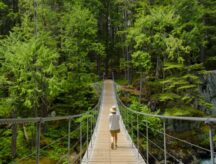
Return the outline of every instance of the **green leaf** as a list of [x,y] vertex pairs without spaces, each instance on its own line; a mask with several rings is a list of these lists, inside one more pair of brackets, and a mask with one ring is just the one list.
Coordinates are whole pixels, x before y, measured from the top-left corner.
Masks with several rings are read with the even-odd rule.
[[166,62],[165,64],[164,62],[164,70],[169,70],[174,69],[183,70],[184,69],[184,65],[183,64],[171,63]]

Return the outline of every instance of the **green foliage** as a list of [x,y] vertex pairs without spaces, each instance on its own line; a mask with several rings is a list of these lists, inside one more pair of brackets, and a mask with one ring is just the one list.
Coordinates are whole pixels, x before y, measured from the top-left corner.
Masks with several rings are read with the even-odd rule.
[[0,117],[3,117],[9,115],[12,109],[11,106],[12,108],[13,103],[13,99],[11,98],[1,98],[0,103]]
[[184,0],[182,1],[176,1],[168,3],[168,1],[160,2],[155,1],[149,4],[147,1],[137,2],[134,24],[127,30],[127,43],[133,47],[132,54],[132,62],[137,71],[143,70],[147,70],[151,78],[146,78],[144,83],[145,93],[143,93],[148,102],[152,100],[156,102],[159,108],[163,108],[165,112],[167,108],[171,108],[175,103],[180,108],[185,105],[198,110],[198,108],[203,107],[210,109],[211,105],[206,105],[208,104],[201,95],[199,89],[201,83],[200,78],[205,72],[204,69],[203,64],[200,64],[201,58],[200,60],[201,47],[205,45],[206,41],[204,37],[204,25],[203,18],[204,10],[202,5],[195,0],[189,1]]
[[[102,56],[104,55],[104,46],[96,40],[97,27],[97,23],[95,18],[93,14],[86,8],[84,8],[78,4],[71,6],[66,3],[65,7],[67,11],[64,15],[63,19],[60,22],[60,29],[66,29],[62,31],[61,38],[62,49],[60,50],[63,52],[66,59],[66,64],[69,70],[73,69],[77,71],[78,73],[85,72],[92,69],[92,65],[89,59],[88,58],[89,53],[94,51],[97,55]],[[80,73],[79,76],[81,75]]]
[[1,145],[0,158],[0,163],[6,163],[9,158],[10,160],[11,155],[10,151],[10,147],[7,145],[10,145],[11,141],[11,140],[8,136],[12,135],[11,134],[11,132],[12,131],[8,130],[5,131],[1,129],[0,133],[1,135],[0,140],[1,138],[0,147]]
[[4,2],[0,2],[0,10],[6,9],[7,7],[7,6]]
[[163,101],[168,101],[178,99],[180,98],[180,96],[176,94],[171,92],[166,92],[168,93],[162,93],[158,95],[160,101],[165,102]]
[[168,70],[177,69],[181,71],[183,69],[184,65],[182,64],[172,63],[168,62],[170,63],[167,62],[165,63],[164,64],[164,71]]
[[149,70],[151,66],[150,63],[151,65],[150,61],[150,57],[148,53],[140,51],[137,51],[132,54],[133,60],[133,65],[136,67],[140,68],[140,70],[147,69],[145,70]]
[[[151,128],[151,133],[153,133],[155,135],[158,133],[154,130],[160,130],[162,128],[161,125],[161,120],[159,118],[155,117],[146,116],[144,117],[144,116],[139,118],[141,119],[140,121],[140,125],[141,129],[145,127],[147,121],[148,123],[148,124]],[[159,114],[156,112],[151,112],[149,108],[147,106],[139,104],[137,101],[133,101],[129,108],[136,111],[142,112],[148,114]]]
[[9,39],[5,41],[3,46],[4,52],[3,56],[5,61],[2,67],[3,76],[6,81],[2,83],[10,86],[9,90],[9,94],[13,101],[18,103],[30,109],[34,106],[38,106],[38,100],[40,96],[46,95],[48,99],[53,97],[57,95],[61,89],[62,84],[63,86],[63,81],[61,81],[60,76],[57,71],[56,62],[57,64],[58,55],[56,52],[47,47],[43,41],[44,37],[40,38],[33,38],[26,42],[17,41],[16,43],[11,44]]
[[[83,0],[77,1],[37,0],[37,18],[35,23],[34,13],[35,9],[32,2],[27,0],[20,0],[16,8],[20,10],[18,15],[9,8],[15,8],[16,3],[8,2],[4,4],[0,2],[0,10],[9,12],[10,19],[19,19],[19,24],[9,22],[8,25],[4,18],[0,22],[0,27],[8,27],[10,32],[7,36],[1,37],[0,42],[0,117],[11,117],[12,111],[16,111],[18,117],[36,117],[40,116],[45,117],[49,116],[52,111],[56,112],[57,116],[62,115],[71,115],[83,112],[92,107],[96,104],[98,98],[95,91],[90,84],[97,78],[94,72],[95,58],[99,57],[103,58],[105,49],[104,45],[99,42],[97,36],[97,20],[98,12],[88,6],[90,2]],[[67,129],[58,127],[58,121],[45,133],[44,130],[41,135],[41,144],[46,145],[61,137],[66,134]],[[65,142],[60,141],[54,145],[47,150],[41,151],[41,155],[46,156],[52,159],[58,159],[64,154],[66,149]],[[0,143],[1,149],[1,160],[8,164],[11,160],[10,154],[11,140],[11,131],[9,135],[3,135]],[[25,138],[23,130],[18,129],[17,145],[17,149],[20,150],[17,157],[18,158],[28,155],[30,152],[28,141],[24,145]],[[36,131],[26,126],[27,135],[31,137],[31,131]],[[78,133],[75,133],[72,143],[77,139]],[[95,3],[100,7],[100,1],[94,0]],[[0,30],[1,34],[7,32]],[[7,141],[2,139],[9,139]]]
[[[75,0],[71,1],[49,0],[38,0],[36,9],[31,1],[27,0],[5,1],[0,1],[0,117],[10,117],[12,111],[16,111],[19,117],[38,116],[48,116],[53,110],[59,115],[74,114],[86,111],[88,107],[93,107],[97,100],[96,93],[90,85],[96,78],[96,73],[100,74],[101,70],[109,71],[109,67],[117,72],[126,72],[129,80],[130,72],[135,72],[134,76],[137,80],[137,72],[145,72],[146,76],[142,79],[144,85],[142,91],[145,103],[154,101],[158,109],[166,115],[204,116],[200,109],[210,109],[211,105],[200,96],[199,87],[201,83],[200,76],[207,73],[202,63],[209,69],[215,69],[216,31],[215,24],[216,12],[214,0],[199,1],[195,0],[163,0],[137,0],[132,3],[127,0]],[[11,144],[8,138],[12,133],[6,129],[1,139],[0,147],[4,147],[0,153],[0,158],[5,163],[10,162],[9,148],[5,144]],[[133,104],[131,108],[148,113],[153,113],[145,106],[139,105],[136,101],[139,92],[130,86],[128,93],[134,93],[132,98],[125,97],[126,102]],[[49,153],[42,153],[56,160],[65,149],[60,146],[66,144],[60,141]],[[22,147],[24,137],[23,131],[18,129],[18,145],[21,155],[29,154],[29,149]],[[59,137],[53,126],[47,135],[43,136],[45,144]],[[147,119],[142,121],[143,127],[146,120],[157,129],[160,120]],[[78,131],[72,134],[74,140],[78,135]],[[33,14],[37,15],[36,21]]]

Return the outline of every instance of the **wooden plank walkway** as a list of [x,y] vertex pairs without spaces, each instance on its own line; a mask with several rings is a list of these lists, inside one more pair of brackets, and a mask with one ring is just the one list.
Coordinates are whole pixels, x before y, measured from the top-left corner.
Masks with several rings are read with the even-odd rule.
[[121,132],[118,136],[118,148],[114,150],[111,149],[110,135],[108,125],[108,120],[109,110],[111,106],[116,105],[116,101],[113,89],[113,84],[112,80],[105,80],[104,83],[104,88],[101,107],[99,117],[97,124],[97,127],[91,140],[92,144],[92,148],[90,145],[89,147],[83,158],[81,163],[84,164],[86,163],[91,164],[142,164],[140,163],[145,164],[145,163],[142,157],[137,153],[137,149],[133,146],[132,148],[132,143],[130,138],[122,122],[121,123]]

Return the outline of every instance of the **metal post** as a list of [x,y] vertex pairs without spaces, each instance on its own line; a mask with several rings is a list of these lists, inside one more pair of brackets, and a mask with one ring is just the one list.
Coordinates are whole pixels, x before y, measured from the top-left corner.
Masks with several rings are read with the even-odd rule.
[[[94,130],[96,130],[97,127],[96,127],[97,126],[98,111],[96,111],[96,113],[94,113],[94,125],[93,126],[94,126]],[[96,138],[96,134],[94,133],[94,136]],[[99,108],[99,107],[98,107]],[[98,110],[98,109],[97,110]]]
[[148,127],[148,123],[146,120],[146,154],[147,164],[149,164],[149,144],[148,142],[149,138]]
[[[93,134],[93,115],[92,114],[90,119],[91,121],[91,137]],[[91,149],[93,146],[92,140],[91,139]]]
[[80,164],[82,160],[82,120],[80,123]]
[[70,132],[71,128],[71,119],[69,116],[68,125],[68,164],[70,164],[70,134],[71,130]]
[[40,121],[35,124],[37,124],[37,128],[36,141],[36,164],[39,164],[40,152],[40,139],[41,125],[41,120],[38,120]]
[[89,127],[88,122],[88,116],[87,119],[87,130],[86,128],[87,132],[87,162],[88,160],[88,146],[89,146],[88,142],[88,138],[89,138],[88,134],[89,130],[88,132],[89,128],[88,130]]
[[128,127],[127,122],[128,124],[128,110],[126,108],[126,129]]
[[123,108],[121,108],[121,112],[125,126],[126,129],[126,116],[125,109]]
[[132,144],[131,142],[133,148],[133,136],[134,138],[133,129],[133,122],[132,113],[131,115],[131,120],[130,118],[131,125],[131,129],[132,141],[131,140]]
[[105,79],[105,73],[103,73],[103,82]]
[[167,162],[167,153],[165,152],[167,152],[166,148],[167,150],[166,143],[166,124],[165,120],[166,122],[165,118],[163,121],[163,125],[164,139],[164,163],[166,164]]
[[115,80],[114,77],[114,73],[112,71],[112,80],[114,81]]
[[213,127],[209,126],[209,136],[210,144],[211,158],[211,164],[214,164],[214,148],[213,137],[213,133],[212,128]]
[[139,122],[138,113],[137,115],[137,156],[139,160]]

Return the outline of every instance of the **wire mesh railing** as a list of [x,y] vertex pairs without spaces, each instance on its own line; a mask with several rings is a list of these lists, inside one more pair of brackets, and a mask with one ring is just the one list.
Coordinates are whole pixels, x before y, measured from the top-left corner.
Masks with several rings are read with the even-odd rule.
[[[184,154],[188,153],[187,156],[192,156],[192,157],[197,155],[193,155],[193,152],[202,151],[205,155],[210,157],[211,164],[215,163],[214,158],[215,155],[214,148],[213,138],[214,124],[216,122],[216,118],[187,117],[164,116],[136,111],[131,109],[124,104],[119,97],[116,91],[116,84],[114,83],[116,97],[118,104],[124,123],[140,154],[142,154],[147,163],[153,163],[157,161],[161,163],[187,163],[193,159],[183,159],[187,157],[178,154]],[[206,140],[208,137],[210,147],[208,148],[197,144],[197,140],[198,141],[203,140],[199,138],[201,136]],[[175,121],[179,122],[177,126],[189,126],[179,132],[174,128],[170,128]],[[189,135],[185,138],[180,136],[189,131],[185,130],[188,128],[191,133],[196,130],[196,133],[194,132],[193,137]],[[157,124],[160,125],[156,129],[151,121],[151,118],[158,119]],[[203,128],[206,133],[202,135],[203,131]],[[182,153],[181,151],[186,151],[186,153]],[[196,142],[192,139],[197,139]],[[193,127],[194,125],[198,127]],[[196,162],[201,162],[197,160]]]
[[[22,151],[21,153],[26,155],[22,156],[19,153],[19,148],[17,151],[17,155],[15,158],[7,159],[7,161],[17,163],[22,163],[29,160],[29,159],[33,160],[35,157],[35,163],[39,163],[41,156],[46,156],[47,154],[46,149],[51,149],[54,144],[60,142],[62,143],[57,145],[61,146],[60,145],[64,148],[59,147],[60,150],[63,150],[62,155],[67,153],[67,157],[68,163],[73,163],[71,157],[71,149],[75,148],[70,146],[72,145],[73,147],[76,142],[73,141],[79,141],[78,147],[80,148],[79,152],[79,160],[81,160],[86,148],[88,147],[88,143],[91,135],[93,134],[93,130],[95,126],[98,113],[98,106],[93,109],[83,114],[61,117],[34,118],[18,119],[0,119],[1,131],[2,133],[7,126],[2,125],[16,124],[18,127],[17,132],[19,133],[17,138],[21,137],[25,137],[30,134],[22,134],[21,129],[24,123],[26,131],[22,133],[31,133],[30,129],[31,130],[35,130],[35,134],[27,139],[26,143],[22,142],[22,149],[26,148],[24,152]],[[68,129],[64,128],[60,131],[60,126],[54,124],[60,124],[61,126],[68,127]],[[29,140],[33,140],[34,145],[29,146]],[[57,138],[53,141],[45,141],[50,139],[52,134],[52,138]],[[5,150],[5,147],[1,147],[1,151]],[[4,146],[10,146],[10,144]],[[67,148],[67,152],[66,151],[65,147]],[[4,163],[4,161],[1,162]],[[9,150],[11,149],[6,149]]]
[[[95,144],[96,140],[95,141],[96,137],[98,131],[99,121],[101,113],[101,109],[103,104],[102,100],[103,102],[104,90],[104,83],[102,87],[101,88],[100,96],[101,94],[99,101],[100,102],[99,105],[98,113],[96,122],[93,132],[92,130],[92,134],[89,142],[88,143],[90,144],[87,144],[87,148],[83,157],[80,161],[80,163],[88,163],[89,161],[89,157],[91,156],[93,145]],[[104,80],[104,75],[103,77],[103,82]]]

